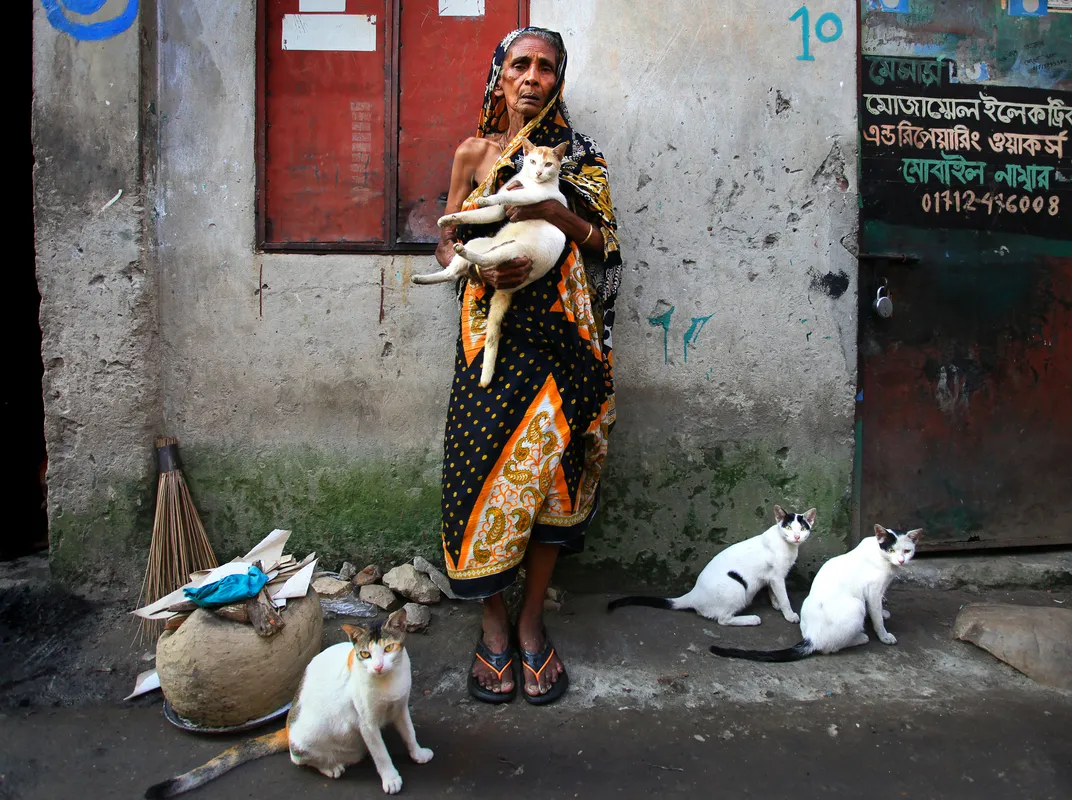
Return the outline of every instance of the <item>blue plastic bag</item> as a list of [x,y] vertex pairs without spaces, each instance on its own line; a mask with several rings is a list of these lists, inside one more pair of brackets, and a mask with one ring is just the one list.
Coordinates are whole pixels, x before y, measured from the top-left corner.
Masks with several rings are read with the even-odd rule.
[[234,603],[256,596],[268,581],[268,576],[256,566],[250,566],[245,575],[237,574],[229,575],[217,581],[192,589],[184,589],[185,596],[201,608],[214,608]]

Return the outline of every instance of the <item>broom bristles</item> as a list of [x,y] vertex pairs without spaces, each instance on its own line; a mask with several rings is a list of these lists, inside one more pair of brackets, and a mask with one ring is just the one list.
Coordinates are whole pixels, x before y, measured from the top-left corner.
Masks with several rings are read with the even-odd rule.
[[[160,472],[158,479],[156,508],[150,549],[138,607],[152,603],[187,583],[192,572],[215,567],[218,563],[182,473],[176,463],[171,470]],[[163,627],[163,621],[142,619],[139,631],[139,640],[159,634]],[[160,437],[156,439],[156,449],[178,446],[175,437]]]

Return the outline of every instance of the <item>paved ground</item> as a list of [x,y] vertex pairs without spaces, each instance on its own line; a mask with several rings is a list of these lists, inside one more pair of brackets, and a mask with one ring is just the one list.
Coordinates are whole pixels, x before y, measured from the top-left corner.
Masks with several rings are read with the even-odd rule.
[[[422,799],[443,796],[604,798],[726,794],[739,798],[1072,798],[1072,694],[1041,687],[972,645],[950,640],[951,624],[961,604],[986,600],[1046,605],[1072,600],[1069,590],[1003,592],[934,591],[903,588],[890,592],[891,630],[901,640],[897,646],[871,645],[838,655],[776,666],[714,658],[704,646],[714,640],[754,647],[790,644],[800,635],[762,602],[758,610],[765,622],[758,629],[726,629],[690,614],[629,607],[607,617],[602,596],[572,596],[548,622],[574,679],[574,690],[560,705],[542,710],[521,702],[495,709],[472,702],[463,694],[461,679],[476,629],[476,607],[442,604],[435,612],[431,634],[410,636],[408,644],[416,670],[413,713],[420,741],[437,752],[430,765],[410,764],[396,738],[388,741],[405,782],[404,795]],[[162,718],[159,695],[124,703],[140,650],[129,650],[130,632],[113,619],[81,648],[72,640],[65,674],[0,679],[0,798],[135,798],[152,783],[201,763],[240,737],[201,737],[175,730]],[[222,800],[376,796],[381,792],[371,764],[360,764],[334,783],[279,756],[242,767],[189,797]],[[1,640],[6,652],[24,652],[27,645],[9,630]],[[333,642],[341,636],[333,621],[325,638]],[[77,628],[106,613],[96,608]]]

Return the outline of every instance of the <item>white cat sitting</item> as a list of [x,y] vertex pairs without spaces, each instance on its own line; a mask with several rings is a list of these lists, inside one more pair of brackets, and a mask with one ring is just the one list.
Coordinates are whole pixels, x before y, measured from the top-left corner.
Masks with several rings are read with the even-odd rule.
[[368,628],[342,625],[351,641],[333,645],[315,656],[307,666],[288,715],[286,728],[232,747],[199,768],[150,787],[145,798],[166,798],[185,793],[248,761],[289,750],[293,763],[313,767],[329,778],[339,778],[348,766],[359,762],[367,752],[371,754],[386,794],[399,793],[403,782],[383,742],[381,728],[392,723],[400,733],[412,760],[421,765],[433,759],[433,751],[418,744],[408,708],[411,681],[410,661],[404,646],[406,613],[404,609],[394,612],[383,624],[375,623]]
[[791,623],[799,622],[799,617],[792,609],[785,586],[785,578],[797,558],[799,546],[808,539],[817,514],[815,507],[802,514],[788,512],[774,505],[775,524],[761,534],[730,546],[715,556],[700,574],[693,589],[679,598],[627,597],[612,601],[608,606],[608,612],[627,604],[679,610],[692,609],[702,616],[728,626],[756,626],[762,622],[758,615],[738,615],[766,585],[771,603]]
[[886,630],[884,621],[889,618],[889,612],[883,608],[884,594],[896,570],[913,558],[916,544],[923,533],[922,528],[900,533],[875,524],[875,536],[866,538],[853,550],[829,560],[819,570],[801,610],[801,629],[804,639],[790,648],[772,651],[755,651],[711,646],[710,651],[718,655],[760,661],[776,662],[795,661],[816,653],[830,654],[845,648],[866,644],[870,639],[864,631],[865,616],[869,616],[873,627],[881,641],[886,644],[896,644],[896,638]]
[[[533,219],[507,223],[494,236],[474,239],[465,244],[457,243],[453,247],[457,255],[446,268],[436,273],[411,276],[414,284],[428,284],[455,281],[467,275],[471,264],[481,267],[493,267],[515,258],[525,256],[532,260],[531,271],[523,284],[511,289],[497,289],[490,300],[480,386],[486,388],[493,378],[503,318],[511,303],[511,294],[543,277],[557,264],[566,244],[565,233],[547,220]],[[440,227],[459,224],[485,224],[505,219],[507,205],[529,205],[552,199],[567,206],[566,198],[558,188],[560,168],[568,143],[552,148],[535,146],[522,136],[524,159],[523,168],[495,194],[477,199],[478,208],[443,216],[437,221]],[[509,188],[519,184],[521,188]]]

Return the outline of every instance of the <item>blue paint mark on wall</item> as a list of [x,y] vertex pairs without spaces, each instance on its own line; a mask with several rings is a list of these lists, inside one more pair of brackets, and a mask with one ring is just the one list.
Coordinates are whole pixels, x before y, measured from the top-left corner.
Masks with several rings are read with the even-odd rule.
[[139,0],[127,0],[127,5],[120,14],[110,19],[98,21],[81,21],[73,19],[68,15],[90,16],[100,11],[108,0],[41,0],[49,23],[57,30],[67,34],[79,41],[96,41],[111,38],[122,33],[131,27],[137,19],[139,7]]
[[1011,16],[1031,16],[1036,17],[1048,15],[1048,5],[1047,0],[1009,0],[1008,10]]
[[910,13],[909,0],[869,0],[869,9],[878,11],[894,13]]
[[687,364],[689,345],[695,343],[706,324],[713,316],[713,314],[703,317],[693,317],[689,328],[684,336],[684,360]]
[[671,317],[675,309],[671,305],[670,309],[661,315],[648,318],[649,323],[654,327],[662,327],[664,332],[664,363],[668,363],[668,337],[671,321]]

